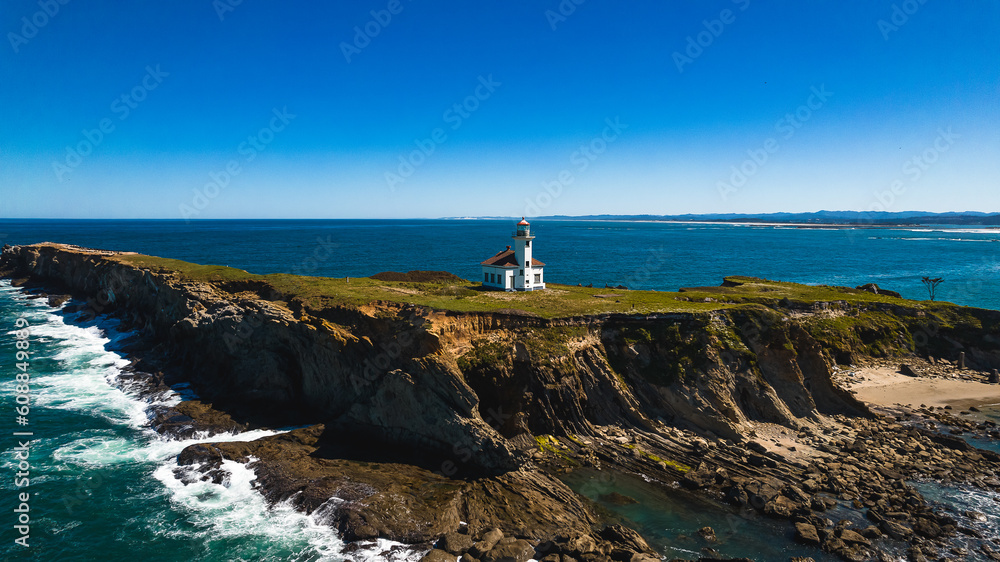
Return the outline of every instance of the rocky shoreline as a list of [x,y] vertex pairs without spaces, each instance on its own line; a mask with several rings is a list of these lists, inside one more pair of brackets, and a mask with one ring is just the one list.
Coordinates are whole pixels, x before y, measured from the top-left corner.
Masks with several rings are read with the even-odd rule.
[[[455,313],[396,303],[316,308],[259,283],[196,281],[172,271],[130,263],[113,253],[56,245],[4,247],[0,275],[45,290],[54,306],[71,294],[141,334],[128,350],[136,369],[122,380],[142,393],[158,393],[184,381],[201,397],[154,414],[156,430],[178,436],[297,424],[302,428],[256,441],[193,445],[182,452],[177,462],[219,482],[225,478],[222,460],[250,463],[269,502],[290,501],[304,512],[320,514],[347,542],[388,538],[428,551],[427,560],[576,562],[610,560],[636,562],[659,559],[646,540],[570,490],[558,477],[579,468],[640,475],[657,486],[680,484],[707,497],[787,522],[797,540],[849,560],[888,559],[900,551],[914,561],[968,556],[1000,560],[1000,544],[981,530],[976,514],[949,513],[928,503],[910,483],[921,478],[970,486],[1000,498],[1000,455],[974,448],[950,431],[955,428],[995,438],[996,427],[929,407],[894,411],[869,408],[843,387],[837,363],[872,361],[873,338],[886,359],[914,362],[963,352],[984,374],[1000,365],[997,312],[970,310],[974,322],[942,316],[925,351],[905,346],[927,314],[906,304],[783,303],[697,314],[671,314],[652,319],[622,316],[545,319],[499,313]],[[869,522],[863,526],[826,517],[832,508],[853,510]],[[899,323],[871,333],[865,314]],[[840,332],[825,335],[843,317],[860,319]]]

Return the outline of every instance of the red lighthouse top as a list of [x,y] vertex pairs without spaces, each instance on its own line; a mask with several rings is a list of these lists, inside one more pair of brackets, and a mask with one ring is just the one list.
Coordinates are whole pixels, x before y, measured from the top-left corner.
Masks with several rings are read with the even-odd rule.
[[528,226],[529,224],[525,219],[523,216],[521,220],[518,224],[517,222],[517,226]]

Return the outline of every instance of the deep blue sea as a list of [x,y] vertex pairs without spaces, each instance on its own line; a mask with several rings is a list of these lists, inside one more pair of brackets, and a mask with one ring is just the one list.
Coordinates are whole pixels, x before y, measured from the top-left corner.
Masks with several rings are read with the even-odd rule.
[[[745,275],[805,283],[853,286],[873,282],[911,298],[927,298],[920,277],[942,277],[938,299],[1000,310],[1000,230],[973,228],[828,229],[769,226],[641,222],[537,221],[532,224],[535,257],[546,264],[546,281],[557,283],[625,284],[631,288],[669,290],[685,286],[718,285],[726,275]],[[479,263],[512,243],[510,239],[516,221],[478,220],[291,220],[165,221],[34,221],[0,220],[0,243],[21,244],[48,241],[117,250],[125,250],[207,264],[227,265],[260,274],[284,272],[333,277],[366,276],[382,271],[446,270],[471,280],[479,280]]]
[[[342,544],[321,519],[298,514],[285,505],[268,509],[253,488],[253,471],[231,462],[228,482],[185,484],[174,457],[183,447],[200,440],[165,441],[146,427],[148,403],[118,389],[116,378],[128,361],[114,349],[122,338],[113,319],[101,318],[84,324],[0,281],[0,526],[3,530],[0,560],[343,560]],[[545,263],[548,282],[608,284],[659,290],[719,284],[724,276],[737,274],[808,283],[854,286],[871,281],[912,298],[926,298],[920,276],[943,277],[938,299],[1000,310],[1000,231],[989,229],[938,228],[828,229],[741,225],[539,221],[533,224],[535,256]],[[102,221],[0,220],[0,243],[19,244],[49,241],[138,252],[196,262],[227,265],[258,273],[284,272],[338,277],[365,276],[384,270],[447,270],[469,279],[479,279],[478,263],[508,245],[515,221],[472,220],[208,221]],[[641,503],[623,514],[672,556],[694,557],[701,546],[692,538],[699,527],[712,524],[725,542],[720,551],[783,560],[793,553],[823,559],[822,552],[807,553],[776,535],[789,529],[722,509],[688,504],[689,500],[645,494],[637,483],[590,481],[581,473],[575,487],[596,499],[611,489],[640,496]],[[352,560],[386,560],[392,544],[384,541],[350,555]],[[17,545],[19,516],[26,520],[29,548]],[[273,432],[257,432],[202,440],[253,439]],[[18,424],[18,398],[29,403],[24,425]],[[17,375],[29,376],[28,388],[18,388]],[[165,404],[180,399],[173,393],[156,398]],[[976,506],[994,504],[986,498]]]

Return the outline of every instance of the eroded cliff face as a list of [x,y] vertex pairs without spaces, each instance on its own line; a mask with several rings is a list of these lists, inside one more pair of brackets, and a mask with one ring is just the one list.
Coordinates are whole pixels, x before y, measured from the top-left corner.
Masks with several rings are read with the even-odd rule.
[[[5,247],[0,266],[7,274],[57,284],[88,300],[94,312],[117,314],[155,345],[154,351],[176,363],[202,397],[245,417],[260,417],[292,424],[320,423],[385,443],[422,447],[439,453],[443,461],[459,459],[462,469],[498,474],[524,466],[523,445],[542,435],[597,436],[599,427],[616,426],[655,432],[664,425],[694,430],[702,435],[739,441],[752,420],[791,426],[832,414],[868,416],[867,407],[831,383],[831,368],[838,358],[868,352],[871,342],[903,352],[921,335],[904,323],[889,326],[849,325],[840,336],[817,340],[816,321],[861,315],[863,311],[839,308],[812,311],[756,306],[687,314],[663,314],[645,317],[613,315],[547,319],[511,314],[449,312],[390,302],[313,309],[259,281],[191,282],[174,272],[125,264],[116,254],[55,245]],[[963,344],[939,321],[933,341],[947,340],[969,352],[970,360],[1000,365],[996,348],[989,345],[998,321],[991,311],[980,311],[979,328],[964,325],[960,337],[967,343],[985,342],[983,348]],[[927,322],[909,313],[916,327]],[[894,316],[907,317],[904,306]]]

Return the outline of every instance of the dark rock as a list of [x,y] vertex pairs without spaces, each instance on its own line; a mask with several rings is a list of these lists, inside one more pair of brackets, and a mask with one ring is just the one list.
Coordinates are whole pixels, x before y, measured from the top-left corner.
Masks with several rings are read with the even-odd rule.
[[816,527],[807,523],[795,523],[796,533],[796,539],[806,544],[819,545],[821,542]]
[[437,548],[456,555],[460,555],[468,551],[474,545],[474,540],[469,535],[456,532],[451,532],[445,534],[436,545]]
[[645,540],[635,531],[627,527],[620,525],[612,525],[604,528],[600,533],[601,538],[615,546],[623,547],[631,550],[634,552],[654,552]]
[[919,535],[931,539],[935,539],[942,535],[941,527],[935,522],[929,519],[922,517],[918,517],[913,526],[913,531]]
[[495,528],[484,533],[479,541],[475,542],[468,550],[468,553],[473,557],[480,559],[485,554],[495,547],[503,536],[502,530]]
[[919,376],[913,367],[907,364],[902,364],[899,368],[899,372],[904,375],[912,377],[917,377]]
[[47,300],[50,307],[59,307],[72,297],[69,295],[49,295]]
[[763,511],[765,515],[778,518],[790,518],[792,514],[800,506],[783,495],[778,495],[766,504]]
[[990,560],[996,561],[1000,561],[1000,552],[991,548],[990,546],[984,544],[980,546],[980,552]]
[[880,522],[880,528],[883,531],[895,540],[906,540],[912,536],[913,532],[911,528],[907,526],[889,519],[885,519]]
[[713,528],[707,526],[698,530],[698,534],[705,540],[708,542],[717,542],[717,537],[715,532]]
[[874,294],[893,297],[897,298],[901,298],[901,294],[897,292],[885,289],[880,288],[877,284],[873,283],[870,283],[859,286],[857,286],[856,289],[866,291]]
[[877,526],[871,525],[861,530],[860,534],[866,538],[871,539],[875,539],[881,537],[882,533]]
[[845,543],[857,545],[858,544],[866,546],[870,546],[870,541],[859,533],[849,529],[845,529],[841,531],[839,538],[845,542]]
[[480,558],[480,562],[525,562],[533,557],[534,553],[534,548],[529,542],[523,539],[514,539],[512,542],[506,542],[502,541]]
[[571,556],[578,557],[596,551],[597,547],[596,541],[588,534],[579,534],[569,538],[564,542],[559,543],[564,554],[568,554]]
[[450,554],[442,550],[434,549],[429,552],[423,557],[421,558],[420,562],[455,562],[455,555]]

